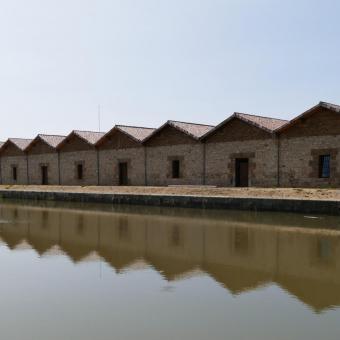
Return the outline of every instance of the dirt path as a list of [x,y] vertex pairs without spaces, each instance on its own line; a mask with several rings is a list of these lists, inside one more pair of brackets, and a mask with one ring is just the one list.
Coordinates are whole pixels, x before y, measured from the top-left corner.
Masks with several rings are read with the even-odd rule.
[[250,197],[273,198],[286,198],[316,200],[340,200],[340,189],[317,189],[283,188],[221,188],[197,186],[162,187],[141,187],[93,186],[82,187],[78,186],[39,186],[35,185],[29,186],[20,185],[10,186],[0,185],[0,190],[20,190],[35,191],[72,192],[109,193],[138,194],[171,195],[210,196],[235,197]]

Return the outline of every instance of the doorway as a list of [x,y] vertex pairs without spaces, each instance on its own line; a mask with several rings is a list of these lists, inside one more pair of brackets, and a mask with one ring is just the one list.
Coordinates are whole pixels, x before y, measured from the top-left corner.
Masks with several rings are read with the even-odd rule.
[[128,185],[128,163],[126,162],[120,162],[119,165],[119,185],[123,186]]
[[44,165],[42,166],[41,167],[42,185],[48,185],[48,167]]
[[236,181],[235,182],[236,187],[248,187],[249,185],[249,162],[248,158],[239,158],[235,160],[235,168],[236,172],[235,177]]

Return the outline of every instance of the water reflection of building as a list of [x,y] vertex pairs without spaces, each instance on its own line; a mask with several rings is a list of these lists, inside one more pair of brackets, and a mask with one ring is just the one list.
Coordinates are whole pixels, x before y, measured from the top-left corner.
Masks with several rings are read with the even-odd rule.
[[268,223],[267,217],[228,214],[222,218],[211,219],[194,217],[166,216],[147,214],[130,214],[124,211],[115,213],[68,210],[2,205],[0,209],[0,218],[3,222],[0,227],[0,236],[10,249],[17,249],[23,242],[27,242],[41,255],[48,253],[57,246],[75,262],[101,258],[119,272],[133,268],[136,264],[146,263],[154,268],[168,280],[178,280],[204,272],[234,294],[240,294],[266,284],[277,284],[317,311],[340,305],[340,231],[311,228],[299,228],[306,222],[301,218],[292,226],[282,223],[282,219]]

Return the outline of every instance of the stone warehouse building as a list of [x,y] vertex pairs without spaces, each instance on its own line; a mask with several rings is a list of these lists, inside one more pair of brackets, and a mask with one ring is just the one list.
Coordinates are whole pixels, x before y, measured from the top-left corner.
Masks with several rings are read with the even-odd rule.
[[205,144],[205,183],[210,185],[225,186],[249,186],[272,187],[277,185],[278,181],[278,141],[275,134],[275,130],[285,125],[288,121],[240,113],[234,113],[233,115],[214,128],[203,137]]
[[241,113],[236,113],[215,127],[207,125],[174,121],[168,121],[157,129],[117,125],[107,133],[74,130],[67,136],[38,135],[34,140],[29,139],[11,138],[4,143],[0,143],[1,184],[50,184],[73,185],[128,185],[143,186],[192,185],[277,187],[340,187],[340,106],[323,102],[320,103],[290,121]]
[[46,184],[55,185],[60,184],[59,159],[59,154],[56,149],[59,144],[64,140],[65,136],[39,134],[26,148],[25,150],[28,160],[28,184],[41,185],[39,184],[48,185]]
[[153,186],[180,185],[200,185],[204,184],[204,146],[200,138],[210,131],[214,127],[208,125],[188,123],[175,121],[169,121],[153,132],[150,136],[145,139],[144,144],[146,147],[146,175],[147,179],[146,184]]
[[98,167],[99,159],[97,150],[95,145],[105,134],[100,132],[74,130],[58,145],[57,149],[59,153],[60,179],[60,185],[99,185],[99,174]]
[[1,182],[4,184],[28,184],[28,160],[27,155],[25,152],[26,147],[31,143],[31,139],[14,138],[10,138],[0,147],[1,169]]
[[100,185],[131,185],[142,186],[146,184],[145,159],[146,150],[142,143],[149,136],[153,133],[155,129],[142,127],[138,127],[117,125],[100,139],[96,144],[99,154],[99,181]]
[[277,131],[280,145],[279,150],[279,164],[280,172],[279,185],[286,187],[340,187],[340,106],[327,103],[321,102],[292,120]]

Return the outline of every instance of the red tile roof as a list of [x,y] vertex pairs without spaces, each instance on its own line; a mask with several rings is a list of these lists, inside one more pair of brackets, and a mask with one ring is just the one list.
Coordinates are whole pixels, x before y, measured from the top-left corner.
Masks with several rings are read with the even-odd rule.
[[9,138],[7,142],[5,144],[8,142],[10,142],[17,146],[20,150],[24,151],[29,144],[31,143],[32,139],[14,138]]
[[102,144],[103,144],[107,137],[116,131],[119,131],[136,141],[136,142],[141,143],[143,142],[145,138],[152,134],[155,129],[153,128],[141,127],[131,126],[119,125],[115,125],[114,127],[101,138],[100,138],[96,144],[98,146]]
[[55,135],[51,135],[39,134],[34,138],[30,144],[26,147],[25,151],[28,151],[30,148],[36,141],[41,140],[53,148],[55,148],[64,140],[66,136]]
[[194,123],[183,122],[170,120],[157,129],[152,132],[149,136],[145,138],[144,142],[147,140],[151,139],[153,136],[157,134],[167,126],[171,126],[180,131],[193,138],[197,140],[201,138],[206,133],[214,128],[213,126],[209,125]]
[[278,131],[276,132],[280,132],[294,125],[302,118],[304,118],[311,114],[316,110],[320,108],[324,108],[332,111],[338,113],[340,113],[340,106],[338,105],[320,101],[319,103],[301,114],[289,121],[284,125],[276,130]]
[[77,135],[88,143],[92,145],[94,145],[106,134],[102,132],[89,131],[73,130],[71,134]]
[[333,104],[325,102],[321,102],[317,105],[331,110],[332,110],[336,112],[340,112],[340,105]]
[[155,131],[155,129],[153,128],[140,127],[130,126],[117,125],[116,128],[120,130],[133,138],[138,141],[141,142]]
[[276,118],[255,115],[235,112],[235,113],[216,126],[216,127],[204,135],[202,138],[203,139],[211,135],[225,125],[230,121],[236,118],[266,131],[269,133],[273,133],[276,129],[288,123],[288,121]]
[[176,121],[168,121],[169,125],[170,125],[187,134],[191,136],[196,139],[200,138],[205,134],[210,131],[215,127],[211,125],[184,122]]
[[288,121],[286,120],[275,118],[260,116],[242,113],[234,113],[235,116],[260,128],[265,129],[271,132],[281,127],[287,123]]

